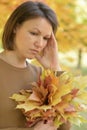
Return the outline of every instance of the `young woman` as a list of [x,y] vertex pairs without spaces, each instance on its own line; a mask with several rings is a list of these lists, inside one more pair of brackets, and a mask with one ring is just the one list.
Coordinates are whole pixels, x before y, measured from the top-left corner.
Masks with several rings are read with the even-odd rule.
[[[51,130],[56,130],[57,128],[53,125],[52,121],[48,121],[45,125],[42,121],[38,122],[30,128],[25,128],[25,118],[22,113],[18,110],[15,109],[15,102],[8,98],[14,93],[19,92],[20,89],[27,89],[31,88],[31,85],[30,85],[33,81],[37,81],[41,73],[41,68],[33,65],[27,62],[27,59],[31,59],[36,58],[39,62],[44,68],[50,68],[61,73],[61,69],[59,64],[57,43],[55,38],[55,34],[57,29],[58,24],[57,20],[56,15],[52,9],[46,5],[40,2],[34,2],[28,1],[24,3],[23,3],[18,7],[16,8],[7,21],[4,30],[2,38],[2,42],[4,50],[0,54],[0,130],[39,130],[46,130],[44,129]],[[58,128],[58,130],[62,129],[63,130],[69,130],[69,124],[65,124]]]

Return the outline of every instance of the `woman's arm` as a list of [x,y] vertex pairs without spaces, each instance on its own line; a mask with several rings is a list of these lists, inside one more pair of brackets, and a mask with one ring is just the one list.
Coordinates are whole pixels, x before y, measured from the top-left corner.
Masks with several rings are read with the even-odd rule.
[[47,45],[43,50],[42,55],[37,55],[36,58],[39,62],[44,68],[49,69],[60,71],[61,71],[61,68],[59,62],[58,53],[58,49],[57,42],[53,33],[52,34],[49,40],[48,41]]
[[[57,42],[53,33],[52,33],[51,37],[48,42],[47,46],[45,47],[43,51],[43,55],[41,57],[40,55],[36,56],[36,58],[44,68],[48,69],[52,69],[57,76],[58,76],[64,72],[65,71],[62,71],[59,63],[58,50]],[[58,129],[52,124],[54,123],[50,124],[50,123],[45,124],[42,122],[40,122],[36,124],[34,130],[46,130],[44,129],[49,130],[70,130],[70,123],[68,123],[61,125]]]

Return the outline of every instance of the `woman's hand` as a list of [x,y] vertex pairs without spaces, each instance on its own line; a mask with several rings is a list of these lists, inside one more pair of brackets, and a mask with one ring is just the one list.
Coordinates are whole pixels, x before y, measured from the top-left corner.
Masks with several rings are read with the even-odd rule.
[[37,55],[36,58],[43,67],[49,69],[55,70],[59,70],[60,72],[61,69],[59,63],[58,55],[58,51],[57,42],[53,33],[52,34],[49,40],[48,41],[47,45],[43,50],[42,54],[41,55]]
[[38,122],[34,127],[34,130],[57,130],[57,128],[53,125],[53,121],[51,120],[50,120],[46,123],[45,123],[42,121]]

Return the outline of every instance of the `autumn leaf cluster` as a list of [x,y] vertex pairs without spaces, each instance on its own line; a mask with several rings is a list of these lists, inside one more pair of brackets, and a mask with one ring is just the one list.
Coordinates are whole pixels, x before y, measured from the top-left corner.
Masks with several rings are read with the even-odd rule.
[[30,90],[21,90],[19,93],[15,94],[12,95],[11,99],[15,100],[18,104],[17,104],[16,108],[21,110],[25,116],[26,118],[28,128],[29,127],[31,127],[33,123],[34,124],[40,120],[42,120],[45,122],[52,118],[53,121],[55,126],[56,125],[58,127],[62,124],[67,122],[68,121],[72,123],[80,125],[82,122],[86,122],[86,118],[85,120],[80,113],[80,112],[85,111],[87,111],[87,89],[86,91],[87,83],[87,79],[86,75],[85,77],[80,76],[78,77],[73,76],[71,73],[65,72],[58,76],[53,72],[50,70],[44,70],[38,81],[39,82],[36,82],[32,83],[32,89]]

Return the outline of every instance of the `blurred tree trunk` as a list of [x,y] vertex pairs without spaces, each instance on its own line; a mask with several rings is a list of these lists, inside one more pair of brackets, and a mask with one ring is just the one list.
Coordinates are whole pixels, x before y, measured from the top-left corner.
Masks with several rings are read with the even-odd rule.
[[82,56],[82,49],[80,47],[78,50],[78,55],[77,68],[80,69],[81,68],[81,64]]

